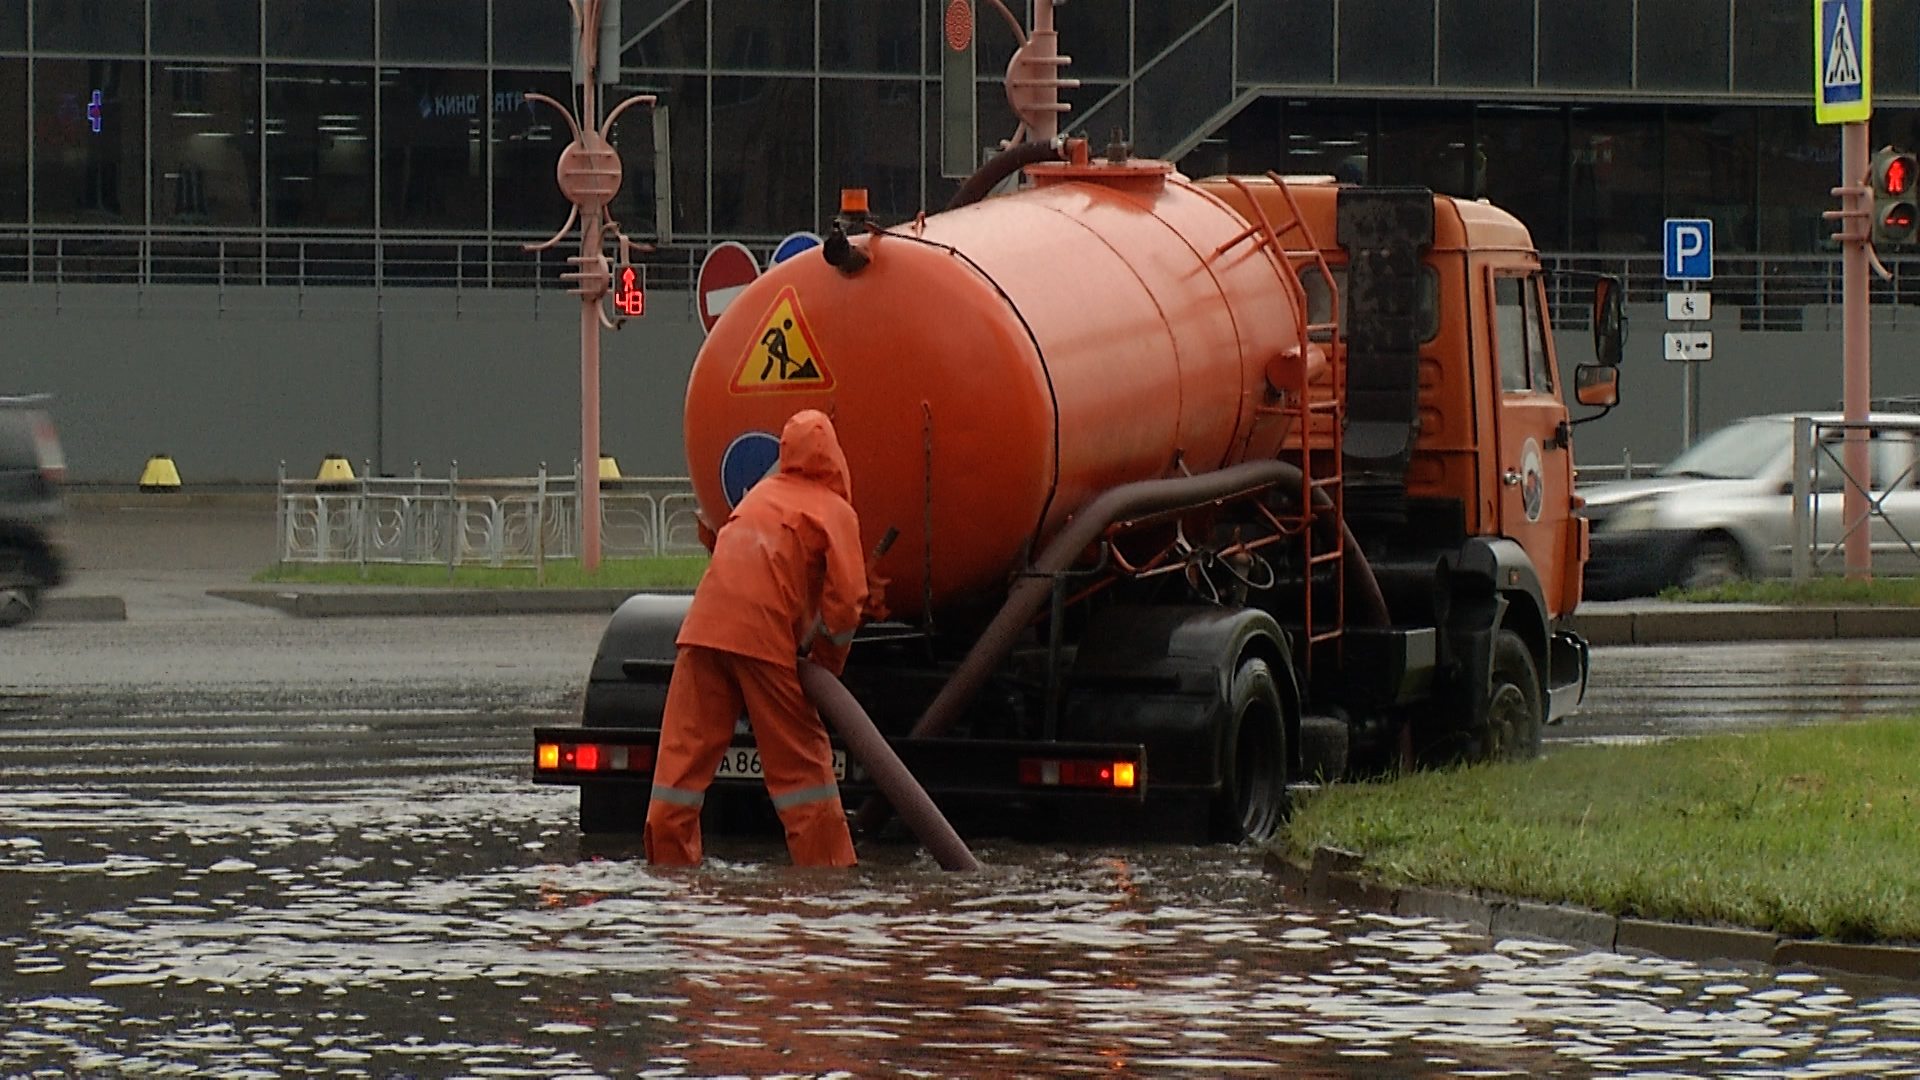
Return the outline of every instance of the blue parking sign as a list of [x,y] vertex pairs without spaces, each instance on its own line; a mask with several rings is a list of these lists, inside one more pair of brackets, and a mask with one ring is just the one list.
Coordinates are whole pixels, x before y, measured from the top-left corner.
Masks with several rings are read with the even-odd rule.
[[1712,221],[1707,219],[1667,219],[1665,223],[1663,257],[1665,277],[1670,280],[1705,281],[1713,278]]

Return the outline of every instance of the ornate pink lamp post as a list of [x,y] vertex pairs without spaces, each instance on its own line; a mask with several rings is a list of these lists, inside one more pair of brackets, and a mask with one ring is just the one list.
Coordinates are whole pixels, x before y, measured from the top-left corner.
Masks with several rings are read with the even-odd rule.
[[554,237],[544,243],[527,245],[529,252],[558,246],[578,219],[580,226],[580,254],[567,259],[574,268],[562,277],[576,284],[572,291],[581,297],[581,440],[580,495],[582,568],[589,574],[597,573],[601,562],[601,529],[599,407],[599,327],[618,328],[601,305],[612,284],[613,271],[603,247],[608,234],[619,240],[622,263],[626,262],[635,246],[607,214],[607,206],[620,189],[623,165],[607,137],[619,115],[635,104],[655,105],[655,95],[637,95],[619,103],[596,128],[598,39],[602,5],[619,0],[569,0],[579,32],[579,47],[584,75],[581,116],[577,121],[566,105],[544,95],[529,92],[525,97],[554,107],[565,116],[575,138],[560,156],[555,172],[562,192],[573,204],[568,220]]

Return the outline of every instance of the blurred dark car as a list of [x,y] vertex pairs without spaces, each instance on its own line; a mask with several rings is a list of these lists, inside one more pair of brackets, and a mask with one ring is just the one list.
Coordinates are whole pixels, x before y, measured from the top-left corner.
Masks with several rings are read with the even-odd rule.
[[[1708,588],[1741,578],[1787,577],[1791,573],[1793,415],[1780,414],[1742,419],[1707,436],[1650,477],[1580,487],[1592,536],[1583,592],[1588,599],[1602,600],[1651,595],[1667,587]],[[1920,572],[1914,545],[1920,545],[1920,467],[1913,430],[1881,430],[1871,436],[1869,492],[1884,516],[1873,518],[1869,528],[1875,571],[1904,576]],[[1834,453],[1816,453],[1811,502],[1817,552],[1830,550],[1842,540],[1843,473],[1837,463],[1837,436],[1826,437]],[[1911,415],[1872,414],[1875,422],[1912,422]],[[1816,421],[1838,421],[1838,414],[1813,414]]]
[[64,513],[61,491],[66,465],[45,397],[0,397],[0,627],[19,625],[35,615],[43,592],[65,580],[64,560],[55,532]]

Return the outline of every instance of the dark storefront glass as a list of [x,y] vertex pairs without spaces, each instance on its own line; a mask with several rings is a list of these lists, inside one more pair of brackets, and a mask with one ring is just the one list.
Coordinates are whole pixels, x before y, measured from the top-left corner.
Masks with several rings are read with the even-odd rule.
[[1377,153],[1372,182],[1380,184],[1425,186],[1438,193],[1465,197],[1470,194],[1469,154],[1471,106],[1450,104],[1423,105],[1408,103],[1390,103],[1382,107]]
[[[705,136],[706,80],[698,76],[654,76],[642,92],[655,94],[666,109],[671,140],[673,229],[676,234],[705,234]],[[624,178],[621,188],[609,208],[631,237],[650,237],[656,234],[653,109],[637,104],[621,115],[611,134],[611,142],[621,156]],[[624,99],[625,90],[616,93],[616,99]]]
[[1713,221],[1715,250],[1743,254],[1755,250],[1755,114],[1751,108],[1696,109],[1675,107],[1668,110],[1666,153],[1667,196],[1665,216],[1706,218]]
[[[821,0],[821,47],[822,69],[829,71],[916,74],[920,71],[921,25],[915,6],[895,0]],[[1076,70],[1081,69],[1081,53],[1074,52]]]
[[381,69],[381,221],[384,228],[484,229],[487,221],[485,148],[487,111],[491,107],[485,71],[437,69]]
[[1836,128],[1816,126],[1810,107],[1798,106],[1758,108],[1758,144],[1757,151],[1759,232],[1760,250],[1770,253],[1812,253],[1829,247],[1826,238],[1836,226],[1821,219],[1821,212],[1836,205],[1827,193],[1839,180],[1839,141]]
[[[1056,26],[1061,35],[1062,47],[1074,60],[1068,75],[1084,78],[1123,80],[1130,75],[1130,29],[1124,5],[1089,4],[1080,9],[1069,4],[1056,12]],[[982,3],[979,14],[986,22],[982,28],[986,34],[1009,35],[1003,21]],[[931,0],[930,18],[936,17],[947,0]]]
[[197,57],[257,57],[260,50],[260,6],[258,0],[161,0],[152,10],[152,41],[155,54]]
[[918,82],[829,80],[822,84],[821,113],[821,203],[812,222],[802,226],[816,232],[838,209],[838,192],[845,188],[867,188],[872,215],[887,225],[912,217],[919,209],[919,120],[922,110]]
[[785,3],[752,5],[721,3],[712,7],[712,52],[715,66],[722,69],[760,71],[814,71],[815,32],[812,3]]
[[1375,85],[1428,86],[1433,84],[1433,22],[1431,8],[1425,4],[1411,5],[1402,0],[1343,0],[1339,7],[1339,82],[1343,84]]
[[373,225],[372,81],[369,69],[271,66],[267,70],[266,154],[269,226],[309,228],[367,227]]
[[495,72],[493,88],[492,166],[494,173],[494,227],[551,235],[564,223],[571,205],[558,190],[555,172],[559,154],[572,138],[566,120],[551,106],[527,99],[526,92],[539,92],[565,104],[572,100],[571,77],[565,73]]
[[[1284,123],[1284,102],[1274,98],[1260,98],[1253,101],[1227,123],[1219,134],[1224,141],[1228,157],[1223,171],[1236,174],[1260,174],[1270,170],[1283,172],[1287,167],[1285,160],[1286,134]],[[1190,175],[1202,175],[1182,167]]]
[[487,0],[381,0],[382,59],[389,61],[444,62],[481,64],[487,62]]
[[704,3],[692,3],[678,9],[652,13],[643,21],[634,21],[633,0],[629,0],[622,32],[627,42],[653,24],[656,19],[664,16],[665,20],[625,53],[622,60],[623,68],[628,72],[658,68],[703,69],[707,67],[707,12]]
[[1616,252],[1659,251],[1662,242],[1663,196],[1663,155],[1661,117],[1659,108],[1573,108],[1569,160],[1571,172],[1571,247],[1577,251]]
[[1658,3],[1639,5],[1638,60],[1638,84],[1641,89],[1725,91],[1728,85],[1728,8],[1726,0],[1662,0]]
[[1474,160],[1476,186],[1473,193],[1516,215],[1528,228],[1537,249],[1561,249],[1567,247],[1565,114],[1561,108],[1508,108],[1482,107],[1475,116],[1478,145]]
[[27,47],[27,0],[0,0],[0,50],[12,52],[24,52]]
[[1239,36],[1240,77],[1243,81],[1298,84],[1329,83],[1333,80],[1334,0],[1241,0]]
[[140,224],[145,220],[143,177],[145,161],[144,114],[144,66],[141,61],[109,60],[37,60],[34,67],[35,218],[40,222]]
[[1810,5],[1769,0],[1734,0],[1734,86],[1739,91],[1778,91],[1810,93],[1812,18]]
[[1284,164],[1277,169],[1284,174],[1331,175],[1341,182],[1354,183],[1378,182],[1369,170],[1376,118],[1374,105],[1367,103],[1289,101],[1286,108],[1287,150]]
[[27,165],[27,60],[20,58],[0,59],[0,222],[22,222],[26,220]]
[[716,154],[713,165],[711,212],[714,230],[776,236],[818,225],[813,196],[814,158],[814,89],[811,79],[765,78],[745,81],[759,84],[758,92],[743,100],[723,100],[719,89],[726,80],[716,79],[712,122],[714,147],[752,147],[754,152]]
[[266,48],[268,57],[321,60],[371,60],[373,55],[373,20],[374,0],[327,0],[322,4],[309,0],[266,0]]
[[492,0],[493,20],[493,58],[496,63],[537,65],[552,68],[570,66],[572,49],[572,18],[563,5],[537,0]]
[[1440,0],[1440,83],[1452,87],[1523,87],[1532,86],[1534,0]]
[[146,0],[33,0],[33,27],[34,47],[40,51],[104,55],[141,54],[145,48]]
[[1539,80],[1542,87],[1597,89],[1627,89],[1631,85],[1633,70],[1633,0],[1546,0],[1538,5],[1539,33]]
[[[1134,6],[1135,63],[1145,65],[1189,32],[1220,6],[1217,0],[1149,0]],[[1124,11],[1117,11],[1112,15],[1105,16],[1125,26]],[[1063,39],[1061,51],[1071,55],[1073,50],[1071,39]],[[1123,8],[1124,4],[1113,4],[1114,8]]]
[[156,61],[154,75],[152,202],[155,225],[258,227],[260,223],[259,181],[260,147],[258,119],[260,67],[256,64],[172,61]]
[[1874,0],[1872,19],[1873,43],[1873,82],[1877,93],[1911,95],[1920,92],[1920,0]]

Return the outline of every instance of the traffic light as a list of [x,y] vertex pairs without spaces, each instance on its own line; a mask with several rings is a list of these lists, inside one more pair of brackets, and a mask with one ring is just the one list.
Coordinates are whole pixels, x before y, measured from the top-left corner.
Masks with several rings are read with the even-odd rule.
[[1873,243],[1878,247],[1903,247],[1913,245],[1920,230],[1920,204],[1916,204],[1916,181],[1920,181],[1920,161],[1911,153],[1888,147],[1877,152],[1871,160],[1870,179],[1874,200],[1874,211],[1871,234]]

